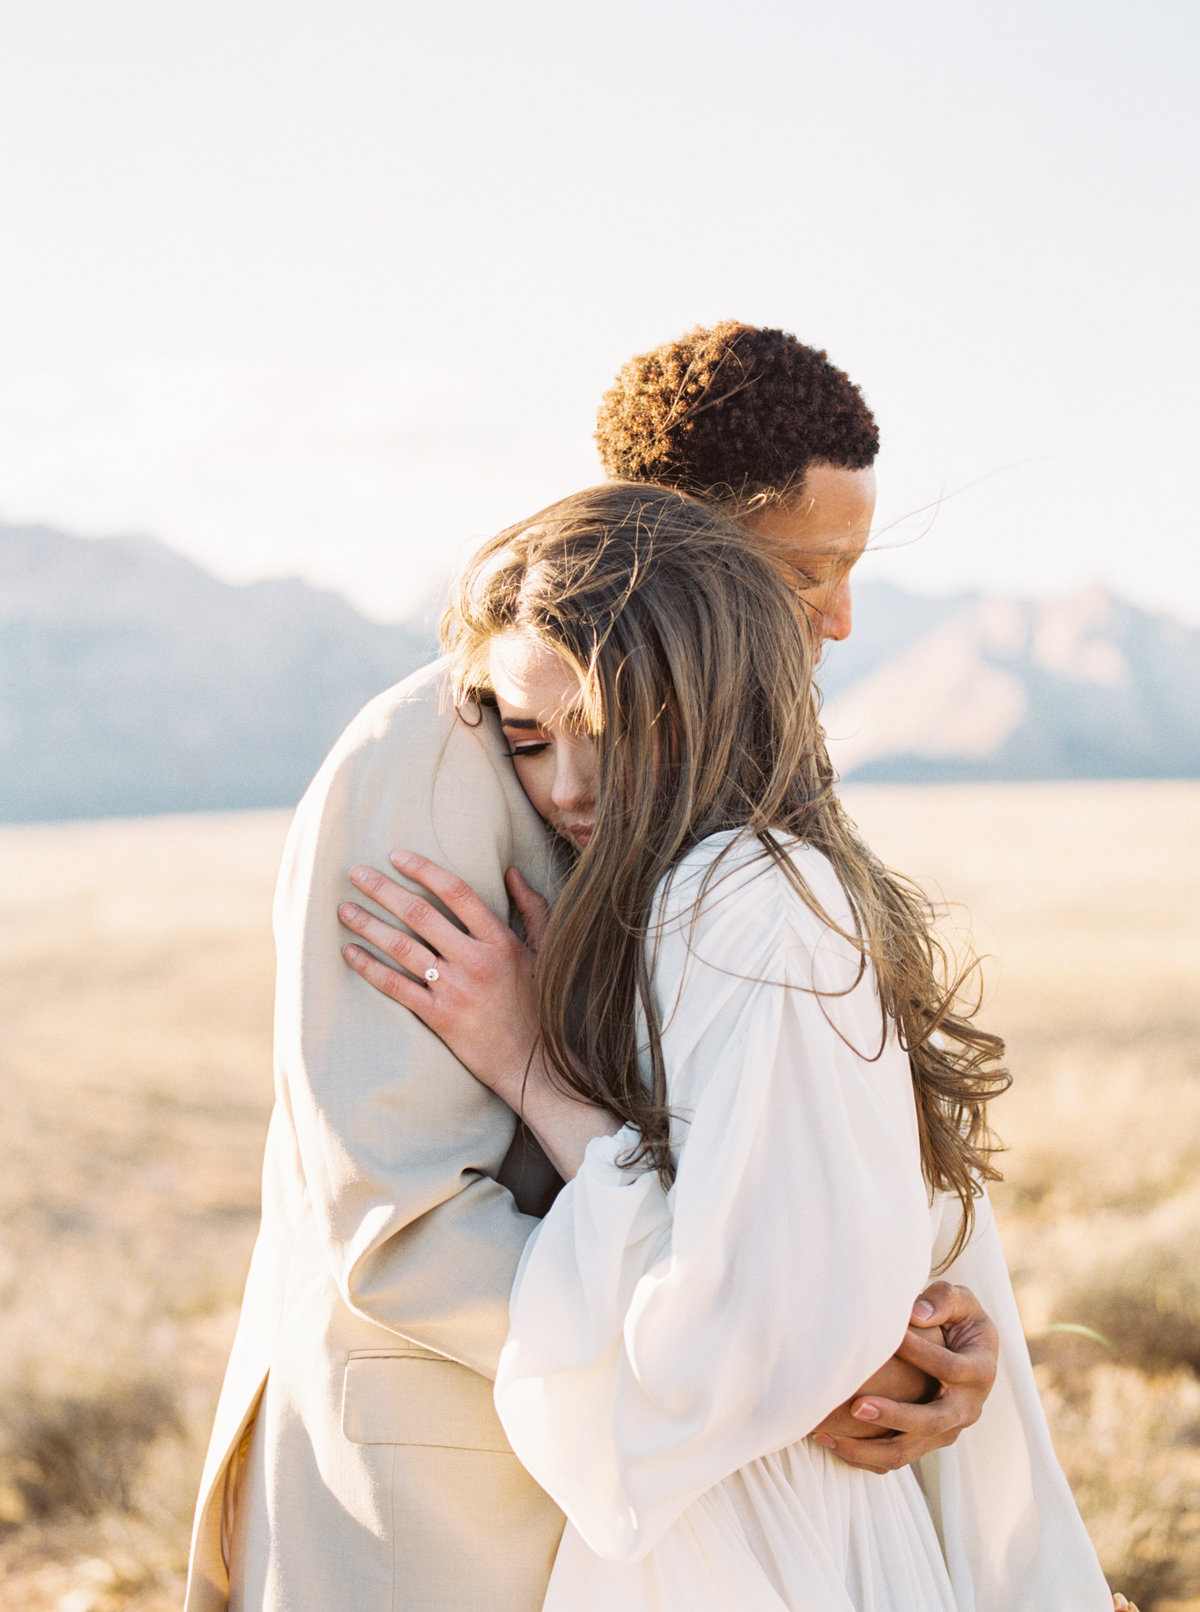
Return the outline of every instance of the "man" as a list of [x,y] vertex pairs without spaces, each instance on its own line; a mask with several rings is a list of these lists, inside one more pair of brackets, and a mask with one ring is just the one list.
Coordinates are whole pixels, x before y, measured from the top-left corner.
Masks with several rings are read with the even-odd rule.
[[627,362],[600,405],[595,436],[606,473],[613,479],[655,482],[717,504],[758,534],[796,570],[799,596],[818,620],[825,639],[844,640],[853,626],[849,573],[866,548],[875,506],[874,462],[880,445],[877,424],[859,389],[820,352],[784,332],[726,321],[710,329],[701,328]]
[[[200,1491],[186,1610],[449,1612],[476,1606],[492,1612],[533,1612],[540,1606],[563,1519],[509,1451],[491,1403],[490,1383],[507,1326],[507,1296],[526,1236],[554,1194],[555,1178],[508,1108],[475,1082],[413,1015],[400,1014],[342,963],[337,912],[353,864],[383,865],[399,846],[430,857],[462,876],[500,916],[508,915],[503,872],[516,864],[535,888],[552,894],[556,874],[540,823],[518,789],[490,718],[473,725],[454,715],[442,666],[436,664],[372,701],[340,739],[297,810],[277,889],[276,1097],[264,1168],[263,1221]],[[645,479],[663,479],[744,505],[744,516],[797,567],[800,596],[832,638],[850,631],[848,568],[867,539],[875,425],[854,387],[820,355],[783,336],[718,326],[716,348],[693,340],[698,359],[671,352],[666,410],[645,434]],[[996,1360],[988,1321],[966,1295],[940,1286],[930,1291],[920,1325],[945,1324],[955,1351],[914,1339],[904,1353],[946,1386],[936,1405],[902,1405],[876,1395],[833,1418],[821,1435],[846,1459],[883,1470],[947,1442],[978,1415]],[[858,1438],[871,1424],[903,1431],[894,1441]],[[765,444],[778,433],[786,443],[768,464]]]
[[[781,330],[725,321],[711,328],[699,327],[626,363],[600,404],[595,437],[608,477],[670,486],[717,505],[754,532],[796,576],[796,592],[826,642],[842,641],[852,630],[851,572],[867,546],[877,498],[873,465],[879,449],[878,426],[860,390],[825,354]],[[890,1471],[950,1442],[977,1415],[990,1386],[992,1324],[967,1291],[936,1290],[937,1311],[920,1320],[945,1325],[951,1352],[936,1351],[913,1333],[903,1355],[943,1385],[936,1406],[900,1403],[914,1397],[913,1380],[900,1370],[872,1379],[873,1393],[828,1416],[815,1437],[852,1464]],[[881,1398],[890,1380],[895,1400]]]

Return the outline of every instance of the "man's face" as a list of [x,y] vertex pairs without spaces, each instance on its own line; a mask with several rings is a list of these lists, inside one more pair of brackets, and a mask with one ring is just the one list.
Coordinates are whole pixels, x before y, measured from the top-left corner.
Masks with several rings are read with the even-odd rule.
[[778,544],[789,562],[805,580],[798,593],[823,638],[838,641],[848,638],[852,628],[851,570],[865,549],[875,508],[876,489],[873,469],[851,470],[819,462],[810,467],[801,493],[786,506],[775,506],[756,513],[745,524]]

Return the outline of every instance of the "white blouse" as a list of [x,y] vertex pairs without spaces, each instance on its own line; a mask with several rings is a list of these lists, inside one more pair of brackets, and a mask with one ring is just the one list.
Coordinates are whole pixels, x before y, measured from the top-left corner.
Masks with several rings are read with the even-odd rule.
[[[978,1425],[914,1469],[881,1476],[851,1468],[805,1436],[896,1351],[916,1296],[954,1237],[956,1200],[930,1202],[922,1177],[908,1057],[882,1021],[872,973],[849,942],[811,909],[750,837],[714,834],[685,859],[658,897],[652,967],[679,1168],[668,1192],[653,1171],[624,1164],[635,1134],[598,1139],[530,1241],[513,1290],[510,1331],[496,1382],[496,1406],[517,1455],[569,1517],[545,1604],[549,1612],[1110,1612],[1111,1598],[1049,1443],[987,1202],[969,1247],[946,1275],[971,1286],[1001,1329],[1003,1370]],[[848,904],[828,861],[797,843],[790,855],[831,924],[853,931]],[[705,877],[726,851],[698,905]]]

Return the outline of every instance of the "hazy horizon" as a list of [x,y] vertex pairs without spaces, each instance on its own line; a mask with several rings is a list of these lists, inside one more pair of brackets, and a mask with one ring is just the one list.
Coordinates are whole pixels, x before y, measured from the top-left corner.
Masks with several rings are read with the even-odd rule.
[[[65,522],[8,519],[0,509],[0,530],[42,530],[82,542],[154,544],[199,567],[204,573],[232,586],[249,588],[260,582],[297,582],[342,599],[368,619],[383,625],[427,629],[436,636],[436,623],[453,579],[453,570],[431,584],[426,595],[401,608],[401,613],[381,613],[356,595],[356,590],[335,580],[327,581],[304,574],[299,567],[239,577],[149,530],[107,530],[90,532],[73,529]],[[875,575],[872,563],[882,553],[871,546],[855,571],[854,589],[879,583],[914,598],[935,601],[950,601],[971,596],[1051,603],[1068,601],[1098,591],[1122,603],[1192,629],[1200,625],[1200,615],[1194,619],[1175,601],[1147,601],[1098,576],[1039,587],[1037,578],[1029,579],[1027,587],[994,585],[968,579],[939,581],[935,577],[919,574],[912,578],[897,570]]]
[[1191,462],[1200,343],[1192,313],[1199,229],[1191,208],[1200,144],[1192,85],[1200,12],[1176,0],[1133,11],[1108,4],[987,0],[965,12],[943,0],[791,8],[752,0],[734,17],[712,0],[615,0],[602,17],[526,0],[502,12],[459,3],[418,14],[357,3],[216,0],[200,10],[47,0],[0,23],[5,241],[0,296],[15,316],[0,325],[0,519],[45,522],[88,534],[144,530],[234,581],[288,572],[344,593],[376,618],[409,615],[479,538],[600,477],[590,431],[598,399],[629,355],[726,316],[782,327],[823,348],[861,384],[881,423],[879,546],[865,570],[922,592],[974,588],[1046,595],[1094,583],[1200,623],[1200,550]]

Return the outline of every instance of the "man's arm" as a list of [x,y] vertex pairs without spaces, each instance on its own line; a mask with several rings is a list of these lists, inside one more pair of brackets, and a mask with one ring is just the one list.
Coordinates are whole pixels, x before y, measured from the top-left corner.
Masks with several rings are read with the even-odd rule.
[[924,1291],[915,1304],[911,1324],[896,1357],[813,1432],[817,1442],[834,1451],[849,1464],[880,1473],[897,1469],[951,1443],[978,1419],[996,1376],[998,1357],[998,1331],[973,1293],[967,1288],[937,1281]]
[[543,830],[518,788],[491,725],[471,729],[445,706],[445,679],[428,670],[367,708],[341,739],[301,804],[289,839],[276,900],[277,983],[276,1042],[278,1088],[294,1124],[306,1186],[334,1279],[348,1306],[396,1333],[491,1375],[506,1331],[509,1290],[532,1221],[498,1180],[506,1172],[519,1197],[532,1204],[544,1188],[545,1164],[534,1152],[513,1172],[514,1116],[500,1100],[480,1085],[425,1026],[371,989],[342,959],[338,904],[354,893],[346,876],[351,866],[405,845],[437,858],[461,873],[499,916],[508,912],[503,869],[516,862],[543,891],[551,875]]

